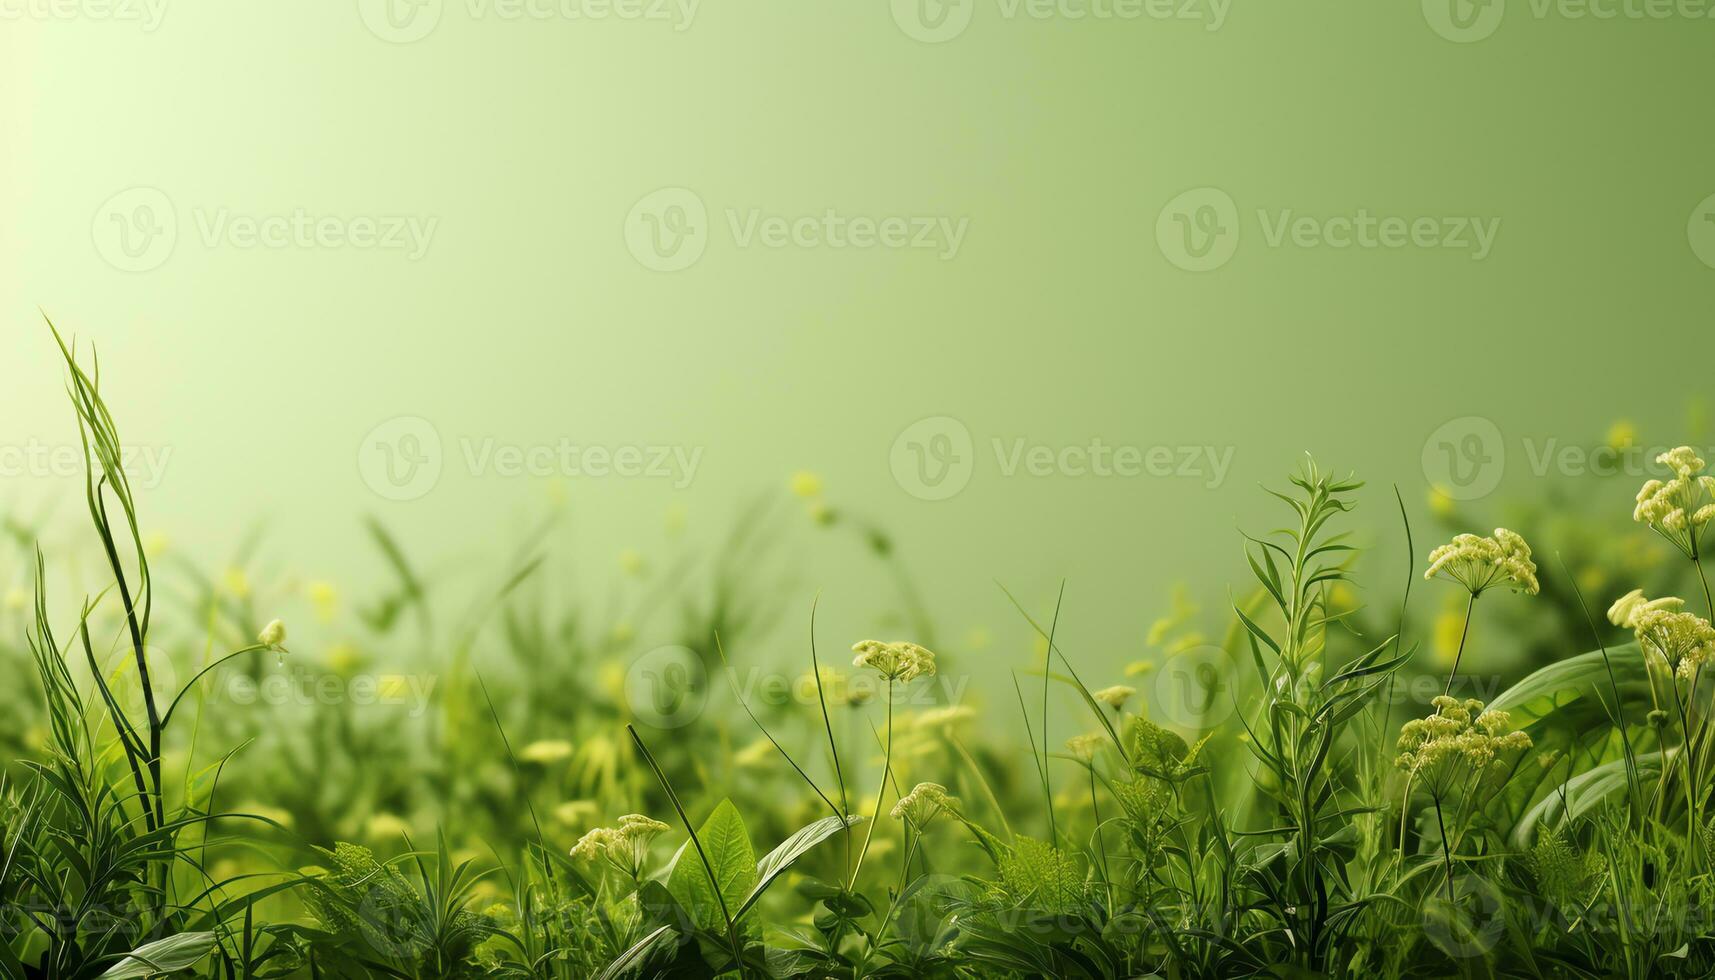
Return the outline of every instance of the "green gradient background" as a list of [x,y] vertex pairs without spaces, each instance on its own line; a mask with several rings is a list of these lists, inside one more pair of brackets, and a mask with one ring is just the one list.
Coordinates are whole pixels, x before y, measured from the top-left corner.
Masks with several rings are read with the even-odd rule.
[[[1458,45],[1432,31],[1417,3],[1236,1],[1219,32],[1183,21],[1006,18],[984,0],[964,34],[942,45],[913,40],[882,3],[703,2],[686,31],[661,22],[476,19],[456,1],[424,40],[392,45],[368,32],[353,3],[272,5],[172,0],[157,31],[92,18],[0,20],[0,292],[4,444],[76,438],[41,309],[100,348],[125,441],[172,447],[166,480],[142,496],[145,522],[215,562],[261,516],[277,564],[356,587],[379,572],[357,518],[375,512],[437,563],[505,554],[548,496],[538,481],[471,477],[454,464],[452,439],[680,444],[705,450],[695,484],[681,493],[657,481],[575,480],[566,557],[605,577],[622,547],[656,548],[664,511],[679,503],[708,537],[748,498],[802,468],[823,474],[831,499],[892,529],[948,632],[985,625],[1024,662],[1023,632],[995,581],[1040,604],[1067,578],[1067,647],[1111,665],[1131,656],[1176,580],[1215,600],[1244,572],[1233,527],[1272,528],[1276,516],[1254,484],[1278,479],[1304,451],[1370,479],[1363,526],[1392,535],[1390,481],[1422,511],[1424,439],[1459,415],[1492,419],[1508,447],[1505,493],[1533,493],[1523,440],[1591,443],[1623,416],[1649,445],[1686,439],[1685,405],[1700,396],[1715,280],[1687,242],[1688,218],[1715,189],[1709,98],[1715,19],[1540,19],[1516,0],[1492,38]],[[1268,248],[1255,209],[1500,217],[1499,244],[1485,261],[1437,251]],[[440,221],[426,258],[346,250],[205,248],[190,212],[222,207],[241,213],[424,214]],[[1233,447],[1233,468],[1219,488],[1181,479],[1002,478],[985,446],[991,440]],[[734,246],[723,210],[757,208],[769,214],[950,215],[970,220],[959,254]],[[400,414],[431,418],[449,443],[448,472],[431,495],[405,504],[380,500],[357,477],[356,448],[373,425]],[[646,270],[626,249],[621,227],[635,201],[664,186],[691,187],[709,206],[714,233],[700,262],[679,273]],[[93,216],[114,193],[139,185],[162,188],[179,209],[178,248],[159,269],[127,274],[106,265],[92,241]],[[893,481],[888,451],[906,425],[939,414],[962,420],[982,454],[968,488],[944,503],[916,500]],[[1231,263],[1206,275],[1176,269],[1154,242],[1160,209],[1182,190],[1222,187],[1243,214],[1243,239]],[[853,547],[799,544],[802,602],[819,586],[830,637],[865,632],[888,597],[882,574]],[[70,483],[9,476],[1,500],[46,498]]]

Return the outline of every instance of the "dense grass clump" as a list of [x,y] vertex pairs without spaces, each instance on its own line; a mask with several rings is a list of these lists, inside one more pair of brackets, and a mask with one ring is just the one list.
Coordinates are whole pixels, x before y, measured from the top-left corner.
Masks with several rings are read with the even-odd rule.
[[[534,548],[452,624],[402,542],[370,526],[395,582],[358,608],[354,639],[308,655],[258,603],[239,560],[221,577],[180,566],[172,589],[160,586],[95,367],[61,344],[88,467],[84,498],[103,582],[64,614],[49,593],[50,555],[30,552],[34,594],[6,620],[23,628],[4,656],[35,683],[0,733],[10,752],[0,793],[0,978],[104,977],[1179,977],[1710,976],[1715,967],[1711,925],[1715,684],[1700,677],[1715,648],[1701,539],[1715,512],[1715,484],[1690,448],[1661,455],[1662,476],[1637,492],[1634,516],[1671,549],[1645,553],[1597,517],[1565,533],[1521,510],[1523,533],[1459,534],[1371,594],[1402,584],[1397,603],[1359,604],[1360,547],[1347,526],[1366,489],[1309,461],[1278,491],[1284,529],[1242,540],[1249,577],[1209,640],[1183,598],[1124,677],[1086,678],[1058,635],[1059,608],[1019,611],[1040,653],[1003,688],[968,687],[885,534],[824,502],[814,479],[793,481],[821,525],[852,529],[900,592],[899,639],[855,640],[838,658],[818,646],[813,610],[795,697],[767,697],[729,652],[778,617],[768,508],[746,514],[712,561],[690,555],[601,614],[549,601]],[[295,671],[306,654],[351,696],[310,705],[230,698]],[[1385,529],[1418,555],[1399,495],[1380,494]],[[649,704],[627,695],[626,671],[673,682]],[[1541,532],[1564,544],[1559,564],[1540,568],[1527,540]],[[1704,603],[1695,609],[1664,590],[1695,581]],[[635,637],[643,624],[675,641],[643,652]],[[1413,614],[1425,574],[1435,582],[1430,615]],[[732,709],[684,712],[684,698]],[[1062,745],[1069,707],[1081,730]],[[331,604],[327,585],[301,590]]]

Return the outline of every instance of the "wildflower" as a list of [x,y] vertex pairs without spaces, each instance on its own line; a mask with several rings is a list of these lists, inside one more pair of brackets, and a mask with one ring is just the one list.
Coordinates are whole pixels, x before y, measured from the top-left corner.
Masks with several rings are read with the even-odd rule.
[[574,750],[571,742],[563,740],[540,740],[527,745],[520,750],[519,756],[523,761],[543,765],[548,765],[570,758]]
[[281,619],[273,619],[264,626],[257,636],[257,642],[268,649],[283,650],[283,644],[287,635],[286,628]]
[[1491,538],[1463,533],[1431,552],[1425,578],[1445,577],[1462,585],[1475,597],[1495,585],[1505,584],[1515,590],[1535,595],[1540,589],[1529,546],[1521,536],[1504,528],[1497,528]]
[[1486,774],[1506,770],[1508,757],[1531,747],[1532,741],[1527,733],[1513,730],[1510,717],[1505,711],[1484,711],[1481,700],[1456,698],[1443,695],[1431,701],[1436,711],[1427,717],[1406,722],[1401,728],[1396,765],[1414,777],[1422,778],[1438,796],[1454,784],[1482,779]]
[[317,620],[323,623],[332,622],[336,617],[338,605],[338,592],[333,584],[325,581],[311,581],[305,587],[305,591],[313,606]]
[[935,654],[921,646],[907,641],[886,642],[871,640],[856,643],[852,649],[856,655],[853,661],[854,666],[875,669],[885,680],[908,682],[920,676],[935,675]]
[[595,815],[597,808],[595,802],[588,800],[575,800],[563,802],[557,805],[552,812],[554,819],[569,826],[579,824]]
[[1136,688],[1124,685],[1114,685],[1092,693],[1093,698],[1107,705],[1116,711],[1121,710],[1127,701],[1137,694]]
[[959,799],[949,795],[945,786],[930,782],[923,782],[917,784],[912,790],[899,800],[891,812],[893,818],[907,821],[914,827],[921,830],[943,812],[956,812],[960,805]]
[[791,492],[796,496],[807,500],[818,497],[822,494],[823,484],[821,477],[813,472],[805,471],[798,471],[792,474],[789,484]]
[[1706,620],[1683,610],[1684,601],[1674,596],[1652,600],[1645,598],[1641,590],[1633,590],[1613,603],[1608,612],[1610,622],[1633,630],[1640,648],[1658,655],[1682,677],[1689,678],[1701,664],[1715,656],[1715,628]]
[[599,827],[586,832],[570,850],[570,856],[575,860],[590,860],[603,859],[626,875],[635,879],[642,874],[647,858],[648,849],[656,837],[670,829],[666,824],[640,814],[628,814],[620,818],[616,827]]
[[1429,488],[1428,495],[1428,504],[1432,513],[1439,517],[1451,517],[1456,509],[1456,502],[1446,488],[1436,485]]
[[1715,477],[1703,474],[1706,463],[1690,447],[1682,446],[1657,456],[1656,462],[1672,469],[1675,475],[1667,481],[1652,479],[1643,484],[1636,497],[1633,520],[1647,525],[1666,538],[1688,557],[1697,559],[1702,531],[1715,517]]
[[646,567],[644,558],[637,550],[628,548],[621,551],[618,560],[621,569],[625,574],[633,576],[641,575]]
[[1106,741],[1107,735],[1099,733],[1087,733],[1075,736],[1068,740],[1066,744],[1069,751],[1077,758],[1086,762],[1090,761]]
[[1636,445],[1637,432],[1635,427],[1630,421],[1621,419],[1613,423],[1608,430],[1605,441],[1608,446],[1616,450],[1623,450],[1631,448]]
[[769,759],[773,750],[773,745],[767,738],[758,738],[733,755],[734,764],[742,768],[751,768],[760,766]]
[[248,597],[250,593],[250,585],[247,575],[240,567],[229,567],[224,571],[222,584],[225,590],[234,597],[241,599]]
[[917,721],[920,726],[926,728],[949,729],[976,719],[976,709],[963,705],[950,705],[926,710],[919,715]]
[[1126,666],[1124,669],[1125,676],[1132,677],[1144,676],[1154,672],[1156,665],[1153,661],[1134,661]]

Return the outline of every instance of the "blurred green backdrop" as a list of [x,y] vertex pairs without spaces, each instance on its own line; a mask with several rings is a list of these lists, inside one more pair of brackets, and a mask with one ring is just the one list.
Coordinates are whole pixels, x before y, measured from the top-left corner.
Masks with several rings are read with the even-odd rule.
[[[803,470],[820,474],[829,504],[889,529],[946,631],[991,630],[1004,663],[1025,663],[1024,629],[995,582],[1039,606],[1067,579],[1067,647],[1112,668],[1132,656],[1178,580],[1215,603],[1242,571],[1235,526],[1266,531],[1278,517],[1255,484],[1279,479],[1305,451],[1372,481],[1361,524],[1382,542],[1395,535],[1391,482],[1421,519],[1430,482],[1444,482],[1487,523],[1489,502],[1580,476],[1576,461],[1624,418],[1645,447],[1704,438],[1695,421],[1715,285],[1715,148],[1706,106],[1714,20],[1704,4],[1161,2],[632,3],[475,0],[271,5],[194,0],[0,0],[0,209],[4,502],[36,506],[75,484],[55,454],[77,437],[41,309],[102,351],[108,397],[153,478],[141,480],[145,523],[216,563],[262,518],[271,562],[319,579],[354,584],[381,573],[358,520],[375,513],[436,568],[504,555],[562,493],[572,528],[555,552],[598,584],[631,548],[648,560],[673,512],[710,542],[747,501]],[[795,545],[794,610],[820,589],[829,643],[868,633],[890,586],[850,543]],[[1633,478],[1617,482],[1612,517],[1626,525]]]

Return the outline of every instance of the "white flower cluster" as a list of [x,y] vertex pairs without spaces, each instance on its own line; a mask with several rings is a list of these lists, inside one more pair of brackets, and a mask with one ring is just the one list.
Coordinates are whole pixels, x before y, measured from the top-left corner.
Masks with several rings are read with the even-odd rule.
[[1706,620],[1683,610],[1684,601],[1674,596],[1648,600],[1641,590],[1633,590],[1613,603],[1607,615],[1615,625],[1632,629],[1641,648],[1658,654],[1683,677],[1689,677],[1704,662],[1715,656],[1715,628]]
[[1531,549],[1521,536],[1504,528],[1496,528],[1493,537],[1464,534],[1457,535],[1450,543],[1438,547],[1431,552],[1425,578],[1445,577],[1462,585],[1475,596],[1493,586],[1503,584],[1515,590],[1535,595],[1539,590],[1536,567],[1531,557]]
[[917,784],[909,793],[900,798],[890,813],[893,818],[907,821],[914,827],[922,829],[943,812],[956,812],[960,805],[959,800],[948,793],[947,787],[931,782],[923,782]]
[[1656,461],[1673,469],[1675,476],[1668,481],[1653,479],[1646,482],[1637,494],[1634,520],[1649,526],[1666,537],[1688,556],[1695,557],[1701,532],[1715,516],[1715,477],[1702,474],[1706,463],[1689,447],[1681,446],[1657,457]]
[[854,666],[874,669],[885,679],[891,681],[908,682],[920,676],[933,676],[936,671],[934,654],[920,645],[905,641],[886,642],[866,639],[854,645]]
[[1442,696],[1431,701],[1437,711],[1426,718],[1409,721],[1402,726],[1398,747],[1401,753],[1396,760],[1397,766],[1439,790],[1474,776],[1479,778],[1492,768],[1505,767],[1507,754],[1531,748],[1532,741],[1527,733],[1512,730],[1511,718],[1505,711],[1484,711],[1482,701]]
[[570,856],[575,860],[592,860],[604,858],[624,873],[633,877],[640,875],[643,870],[649,846],[658,835],[670,829],[667,824],[639,814],[628,814],[620,818],[617,827],[599,827],[586,832],[570,850]]

